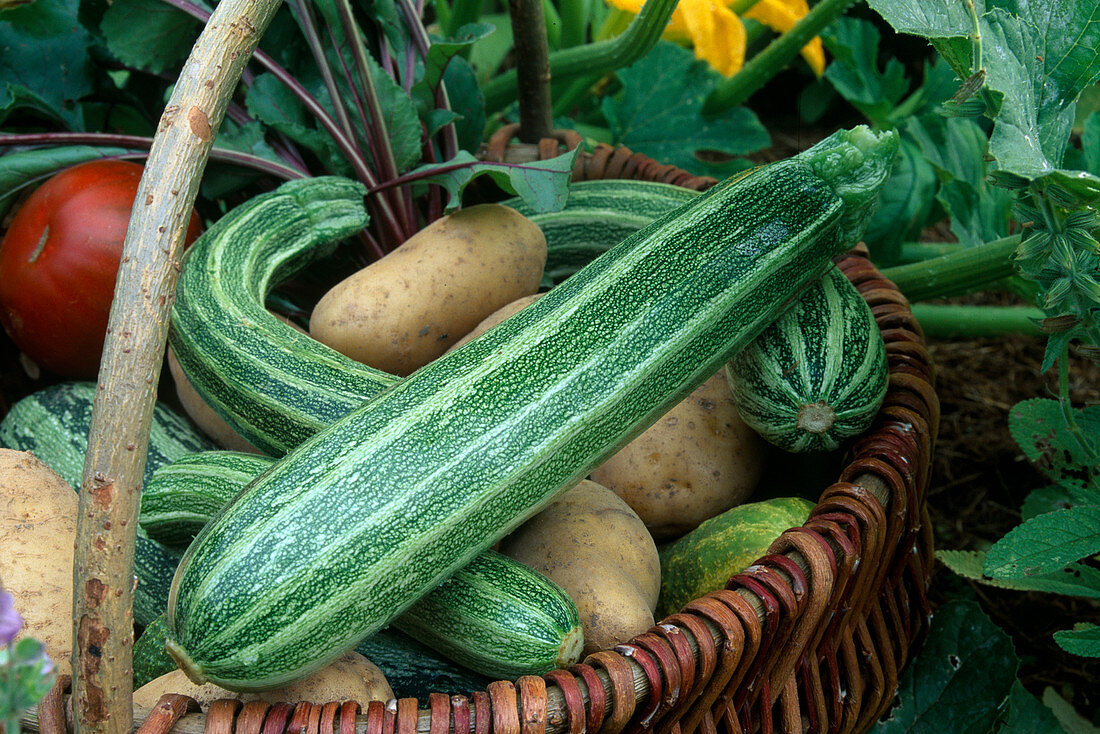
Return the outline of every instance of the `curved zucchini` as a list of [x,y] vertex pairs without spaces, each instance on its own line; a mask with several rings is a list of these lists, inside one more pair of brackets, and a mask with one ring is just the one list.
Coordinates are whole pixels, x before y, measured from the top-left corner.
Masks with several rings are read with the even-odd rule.
[[733,358],[725,371],[742,419],[770,443],[791,452],[830,451],[867,428],[882,404],[888,385],[888,368],[884,342],[868,305],[857,290],[835,266],[813,288],[809,288],[758,337]]
[[252,483],[191,544],[174,580],[169,607],[169,650],[190,678],[242,690],[268,688],[306,675],[383,626],[643,430],[762,331],[782,305],[860,237],[896,148],[896,136],[862,128],[838,133],[804,153],[716,187],[652,222],[502,325],[412,374],[307,440]]
[[339,240],[359,232],[367,223],[362,185],[336,176],[289,181],[277,190],[256,197],[233,210],[202,235],[188,251],[177,288],[177,299],[171,313],[170,342],[182,368],[197,392],[236,432],[267,454],[280,455],[399,379],[350,359],[281,322],[264,308],[265,295],[274,285],[311,262],[332,252]]
[[[25,397],[13,405],[0,424],[0,446],[34,453],[78,491],[81,483],[93,402],[96,390],[95,382],[60,382]],[[147,624],[166,611],[169,590],[176,567],[182,554],[151,539],[139,527],[135,545],[135,575],[138,581],[134,594],[133,611],[135,621],[140,625]],[[143,482],[148,482],[157,468],[190,454],[214,448],[214,444],[194,430],[186,420],[161,402],[154,406]]]

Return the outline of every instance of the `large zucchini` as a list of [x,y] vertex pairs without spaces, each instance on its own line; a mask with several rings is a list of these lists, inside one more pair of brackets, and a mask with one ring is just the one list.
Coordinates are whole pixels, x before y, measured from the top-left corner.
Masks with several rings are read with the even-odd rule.
[[[0,424],[0,447],[33,452],[78,491],[81,484],[93,403],[96,390],[95,383],[82,381],[58,383],[28,395],[13,405]],[[152,540],[139,528],[135,548],[135,575],[137,579],[133,603],[134,619],[140,625],[145,625],[166,611],[170,584],[181,553]],[[143,481],[147,482],[157,468],[189,454],[213,449],[214,445],[190,426],[184,418],[159,401],[154,407]]]
[[896,148],[896,136],[860,128],[838,133],[804,153],[711,189],[631,236],[501,326],[432,363],[314,435],[250,484],[191,544],[175,576],[169,607],[169,650],[192,679],[244,690],[271,687],[308,674],[385,624],[652,423],[763,330],[778,310],[861,235]]
[[[509,678],[541,673],[576,662],[583,647],[583,635],[576,605],[557,584],[529,567],[492,551],[486,551],[416,602],[392,622],[395,627],[473,671],[495,678]],[[143,494],[140,522],[155,537],[188,541],[253,479],[276,463],[271,457],[226,451],[209,451],[190,455],[155,471]]]

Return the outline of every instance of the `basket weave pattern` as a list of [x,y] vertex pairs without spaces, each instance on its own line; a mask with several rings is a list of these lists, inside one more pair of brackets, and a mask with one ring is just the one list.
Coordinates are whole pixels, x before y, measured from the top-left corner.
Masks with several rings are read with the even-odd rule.
[[[780,534],[764,556],[721,588],[693,601],[639,636],[566,669],[494,684],[466,695],[431,694],[427,703],[408,698],[359,706],[356,702],[277,704],[216,701],[207,711],[201,728],[208,734],[520,734],[635,734],[652,730],[660,734],[737,734],[752,732],[865,732],[891,705],[900,672],[918,648],[931,617],[926,591],[933,564],[932,534],[925,496],[939,414],[931,361],[906,298],[871,263],[862,245],[836,261],[870,306],[886,345],[890,378],[886,398],[871,428],[850,446],[850,457],[837,482],[825,489],[806,524]],[[642,178],[704,189],[715,181],[646,163],[652,160],[623,149],[602,149],[578,157],[573,179]],[[139,730],[144,734],[164,734],[197,705],[187,697],[167,694]],[[52,696],[39,707],[41,732],[64,732],[61,696]],[[581,142],[564,132],[538,146],[541,159]],[[487,158],[498,155],[514,131],[506,131],[491,140]]]

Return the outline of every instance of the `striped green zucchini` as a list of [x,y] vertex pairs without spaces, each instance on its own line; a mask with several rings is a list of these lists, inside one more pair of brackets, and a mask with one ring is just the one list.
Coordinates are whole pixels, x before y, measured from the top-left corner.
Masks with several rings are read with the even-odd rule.
[[462,694],[485,690],[494,679],[461,667],[439,654],[433,649],[391,627],[379,631],[365,639],[356,647],[356,651],[369,659],[381,669],[397,698],[415,697],[427,702],[430,693],[447,692]]
[[186,545],[245,485],[272,465],[274,459],[258,454],[229,451],[205,451],[185,456],[156,470],[145,484],[142,495],[139,523],[150,537],[170,545]]
[[[584,641],[576,605],[558,585],[537,571],[497,553],[487,550],[428,593],[392,622],[395,627],[473,671],[496,678],[515,678],[521,675],[537,674],[578,661]],[[188,541],[249,483],[276,462],[270,457],[226,451],[209,451],[187,456],[156,471],[142,496],[141,523],[153,537],[184,538]]]
[[[15,403],[0,423],[0,446],[34,453],[78,491],[81,484],[96,385],[91,382],[64,382],[37,391]],[[135,549],[135,574],[138,580],[134,595],[133,610],[135,621],[143,626],[167,609],[169,587],[181,553],[150,539],[139,527]],[[144,478],[146,483],[157,468],[189,454],[214,448],[213,444],[191,427],[187,421],[166,405],[157,402],[153,412]]]
[[834,266],[816,286],[808,289],[759,336],[729,362],[726,373],[742,419],[768,441],[790,452],[832,451],[844,441],[865,431],[881,406],[888,384],[888,368],[884,343],[869,306],[848,279]]
[[577,182],[570,185],[566,206],[557,212],[536,212],[518,196],[500,203],[515,209],[538,225],[547,239],[547,261],[544,270],[543,286],[548,288],[556,285],[604,252],[664,214],[698,195],[696,191],[662,183],[618,179]]
[[780,307],[860,237],[896,148],[896,136],[862,128],[837,133],[803,154],[716,187],[658,219],[600,257],[501,326],[433,362],[307,440],[252,483],[191,544],[175,576],[169,607],[169,650],[192,679],[243,690],[272,687],[308,674],[384,625],[652,423],[762,331]]
[[133,685],[135,690],[156,678],[174,671],[179,668],[165,648],[165,642],[168,632],[166,615],[162,614],[144,627],[134,643],[132,653]]
[[363,204],[365,189],[356,182],[332,176],[292,181],[233,210],[201,236],[188,251],[177,288],[177,299],[171,313],[170,342],[185,374],[199,395],[239,434],[267,454],[279,456],[398,379],[357,362],[282,323],[263,307],[269,288],[317,259],[331,253],[339,240],[362,230],[368,220]]

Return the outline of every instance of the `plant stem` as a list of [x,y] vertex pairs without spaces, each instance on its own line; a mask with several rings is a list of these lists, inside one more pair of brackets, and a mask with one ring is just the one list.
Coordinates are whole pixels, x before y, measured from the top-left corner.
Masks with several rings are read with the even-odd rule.
[[562,49],[580,45],[586,41],[586,31],[590,15],[589,10],[592,0],[561,0],[560,6],[561,26],[562,24],[560,42]]
[[1074,416],[1074,410],[1071,403],[1069,393],[1069,346],[1067,342],[1063,347],[1058,359],[1059,377],[1059,389],[1058,400],[1064,422],[1068,431],[1083,453],[1093,463],[1100,461],[1100,456],[1083,434]]
[[518,90],[517,95],[520,117],[519,139],[525,143],[538,143],[542,138],[549,137],[553,128],[550,91],[549,53],[546,35],[546,23],[541,0],[508,0],[508,5],[515,46]]
[[905,242],[900,245],[899,261],[906,264],[925,261],[937,257],[957,252],[965,248],[962,244],[951,242]]
[[[553,53],[549,57],[551,76],[559,82],[590,74],[604,74],[629,65],[646,55],[660,38],[676,5],[677,0],[648,0],[624,32],[615,38],[582,46],[563,49]],[[487,112],[495,112],[505,107],[511,99],[515,98],[517,86],[517,74],[514,68],[485,83],[483,90]]]
[[703,114],[714,114],[741,105],[796,56],[803,47],[845,11],[856,0],[821,0],[811,11],[796,23],[791,29],[774,40],[762,51],[751,59],[737,74],[713,89],[704,101]]
[[971,338],[993,338],[1013,333],[1038,336],[1042,333],[1034,320],[1043,318],[1043,312],[1037,308],[1024,306],[952,305],[919,303],[912,306],[912,310],[927,337],[940,338],[966,337]]
[[452,36],[464,25],[478,21],[481,15],[484,0],[455,0],[450,9],[450,16],[445,24],[441,20],[441,25],[445,30],[446,35]]
[[919,301],[971,292],[981,289],[1014,273],[1013,255],[1020,241],[1019,235],[1013,235],[974,247],[964,249],[945,255],[920,262],[886,268],[882,271],[885,276],[894,282],[910,301]]
[[176,83],[160,121],[140,183],[125,238],[99,372],[79,501],[74,561],[72,692],[71,703],[76,733],[129,734],[133,728],[132,679],[134,544],[149,434],[182,249],[188,214],[195,202],[203,170],[231,96],[249,58],[280,4],[275,0],[222,0],[198,37]]
[[[100,133],[79,133],[44,133],[4,134],[0,135],[0,146],[12,145],[83,144],[98,146],[115,146],[140,150],[148,150],[154,139],[140,136]],[[312,174],[303,167],[296,165],[286,165],[267,159],[223,148],[213,147],[209,154],[211,160],[233,164],[275,176],[283,180],[289,180],[307,177]]]
[[318,27],[310,4],[304,0],[294,0],[294,5],[297,10],[301,30],[316,64],[322,76],[323,81],[332,101],[338,124],[349,139],[354,139],[355,135],[345,106],[340,103],[341,95],[335,82],[331,67],[327,61],[318,32]]

